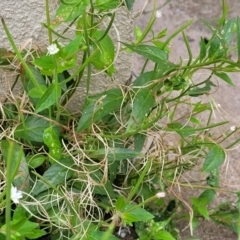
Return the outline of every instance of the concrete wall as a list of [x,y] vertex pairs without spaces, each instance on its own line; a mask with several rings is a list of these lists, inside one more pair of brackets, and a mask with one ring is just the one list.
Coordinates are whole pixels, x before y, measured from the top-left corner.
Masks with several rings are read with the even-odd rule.
[[[0,16],[3,17],[18,47],[24,46],[27,42],[32,44],[33,46],[37,46],[41,48],[47,48],[47,30],[41,26],[40,22],[46,22],[45,11],[45,1],[29,0],[13,1],[1,0],[0,7]],[[131,41],[132,33],[132,22],[127,11],[125,9],[121,9],[116,13],[115,25],[122,42],[127,42]],[[129,54],[120,51],[115,63],[116,71],[114,83],[124,83],[128,80],[131,74],[131,59]],[[105,76],[107,75],[103,73],[102,74],[98,74],[93,77],[91,87],[91,93],[98,92],[105,89],[109,84],[113,84],[113,82]],[[7,72],[0,72],[0,98],[8,90],[12,83],[14,74]],[[73,110],[78,111],[81,105],[81,101],[84,96],[85,87],[83,82],[68,107]],[[2,26],[0,26],[0,48],[3,47],[11,48]],[[51,5],[50,7],[53,14],[54,14],[57,7],[57,1],[50,1]],[[111,34],[114,39],[116,39],[116,31],[112,31]],[[30,44],[25,47],[29,48]]]

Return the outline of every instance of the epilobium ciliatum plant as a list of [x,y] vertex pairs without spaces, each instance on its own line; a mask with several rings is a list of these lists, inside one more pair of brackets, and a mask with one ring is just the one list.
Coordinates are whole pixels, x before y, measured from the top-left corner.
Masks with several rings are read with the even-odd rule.
[[[105,71],[106,77],[113,78],[115,71],[114,61],[117,56],[110,31],[114,23],[115,12],[120,8],[131,11],[134,0],[123,1],[115,0],[79,0],[73,1],[61,0],[54,18],[50,20],[47,0],[46,1],[47,28],[49,43],[46,51],[19,51],[3,18],[2,24],[13,50],[2,49],[0,58],[2,66],[17,72],[17,79],[22,81],[23,91],[21,95],[6,94],[6,99],[1,102],[1,148],[0,239],[40,239],[47,234],[50,239],[128,239],[179,239],[179,232],[177,223],[181,220],[189,220],[191,232],[199,218],[210,219],[230,227],[239,234],[239,205],[231,209],[226,204],[215,210],[207,207],[213,201],[217,191],[222,189],[219,183],[219,168],[227,158],[226,151],[238,143],[239,139],[229,140],[239,127],[235,126],[219,135],[216,130],[227,122],[215,122],[214,113],[220,108],[208,96],[211,90],[216,88],[213,75],[233,86],[228,72],[240,72],[239,59],[233,61],[229,55],[240,55],[240,19],[236,18],[227,20],[227,6],[223,0],[223,15],[218,21],[212,24],[202,19],[203,24],[212,31],[212,37],[207,41],[200,39],[200,51],[198,56],[193,56],[184,30],[193,22],[188,22],[169,37],[166,28],[157,34],[151,31],[156,18],[161,17],[161,12],[154,9],[146,29],[135,28],[135,40],[131,43],[121,42],[121,50],[139,54],[147,60],[140,75],[130,84],[109,88],[99,94],[89,95],[89,89],[92,79],[92,71]],[[200,167],[200,171],[206,174],[206,180],[198,183],[196,189],[202,188],[202,192],[198,197],[192,198],[186,203],[177,195],[175,186],[183,186],[195,189],[196,183],[186,182],[182,176],[196,167]],[[175,63],[169,61],[170,50],[169,45],[174,37],[182,33],[189,56],[188,61]],[[66,104],[73,95],[81,81],[86,81],[86,95],[80,116],[72,113],[66,108]],[[203,81],[194,82],[194,76],[203,69],[208,70],[208,77]],[[16,69],[11,67],[11,62],[17,60],[20,67]],[[152,70],[144,70],[148,62],[154,63]],[[58,27],[69,25],[63,32],[59,32]],[[68,29],[75,29],[75,36],[68,34]],[[236,47],[232,43],[232,37],[236,38]]]

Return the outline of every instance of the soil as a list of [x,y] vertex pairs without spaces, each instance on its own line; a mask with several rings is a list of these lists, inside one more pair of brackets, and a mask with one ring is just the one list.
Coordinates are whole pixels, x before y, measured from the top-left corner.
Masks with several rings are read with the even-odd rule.
[[[211,35],[209,31],[199,19],[210,20],[215,20],[221,17],[222,7],[222,0],[214,0],[210,1],[206,0],[171,0],[165,5],[165,0],[156,0],[156,6],[162,13],[162,17],[157,19],[153,29],[156,34],[166,28],[168,29],[168,36],[171,34],[189,20],[193,20],[192,24],[185,32],[189,40],[192,51],[194,56],[198,56],[200,37],[207,38]],[[240,74],[236,73],[231,75],[232,80],[236,85],[233,87],[223,82],[219,81],[219,88],[217,92],[212,95],[216,102],[221,105],[221,112],[217,117],[221,118],[230,119],[230,124],[239,126],[240,118],[240,80],[239,82]],[[192,237],[188,228],[180,233],[183,240],[191,239],[212,240],[232,240],[237,239],[237,235],[227,228],[223,226],[215,224],[209,221],[202,222]],[[240,187],[240,177],[239,150],[236,149],[228,154],[227,166],[223,166],[222,182],[222,186],[228,189],[239,191]],[[139,28],[143,30],[151,16],[151,10],[153,6],[153,0],[136,0],[135,2],[133,15],[138,15],[139,11],[143,9],[141,16],[136,18],[134,22]],[[183,39],[182,34],[179,34],[172,42],[170,61],[179,62],[180,55],[185,62],[188,57],[187,51]],[[229,10],[228,18],[239,16],[240,0],[228,0],[227,3]],[[144,61],[140,56],[135,56],[133,64],[133,71],[137,76],[140,72]],[[217,203],[228,200],[236,200],[229,194],[220,193],[218,197]],[[186,198],[191,196],[191,191],[182,190],[180,194]],[[182,224],[181,229],[185,228],[188,224]],[[239,137],[239,133],[236,133],[235,137]]]

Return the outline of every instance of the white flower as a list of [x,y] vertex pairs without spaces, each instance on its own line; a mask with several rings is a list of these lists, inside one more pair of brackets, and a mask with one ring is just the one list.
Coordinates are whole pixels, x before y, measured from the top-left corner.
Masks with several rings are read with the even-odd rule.
[[48,53],[48,54],[52,55],[56,54],[59,50],[56,44],[51,44],[51,45],[47,47]]
[[236,130],[236,126],[231,126],[230,129],[230,131],[235,131]]
[[131,234],[131,232],[129,228],[127,227],[120,226],[118,231],[117,234],[119,236],[122,238],[125,238],[127,234]]
[[158,192],[156,195],[157,198],[164,198],[166,196],[165,192]]
[[221,104],[217,104],[217,107],[220,108],[221,106]]
[[22,191],[17,190],[17,188],[12,185],[11,188],[11,200],[16,204],[18,204],[20,199],[21,199],[23,195]]
[[156,18],[158,18],[162,17],[162,12],[158,10],[156,12]]

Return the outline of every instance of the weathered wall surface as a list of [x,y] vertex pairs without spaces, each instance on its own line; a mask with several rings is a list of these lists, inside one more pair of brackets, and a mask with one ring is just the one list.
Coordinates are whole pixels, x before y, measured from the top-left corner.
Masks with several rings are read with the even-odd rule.
[[[46,22],[45,11],[45,1],[30,0],[12,1],[2,0],[0,4],[0,16],[3,17],[18,47],[22,47],[31,39],[30,43],[34,46],[37,46],[41,48],[47,48],[47,30],[41,26],[40,22]],[[122,51],[120,51],[115,63],[116,71],[114,78],[114,82],[107,78],[105,73],[95,75],[92,80],[91,87],[91,92],[94,93],[105,89],[110,84],[118,83],[122,84],[126,82],[129,78],[131,74],[131,59],[130,55]],[[117,39],[117,34],[123,42],[127,42],[131,41],[132,33],[132,22],[126,9],[122,9],[117,12],[115,21],[114,23],[117,31],[113,30],[111,34],[114,39]],[[68,105],[69,108],[75,111],[79,111],[84,93],[85,89],[84,82],[80,85],[73,99]],[[10,88],[12,81],[11,74],[7,73],[0,73],[0,95],[2,95]],[[11,48],[2,26],[0,26],[0,47],[6,47]],[[53,13],[57,6],[57,1],[49,1],[52,3],[50,7]],[[29,44],[26,46],[27,50],[30,46]]]

